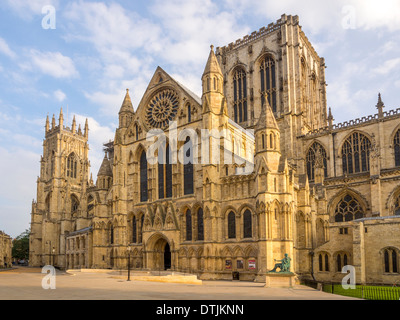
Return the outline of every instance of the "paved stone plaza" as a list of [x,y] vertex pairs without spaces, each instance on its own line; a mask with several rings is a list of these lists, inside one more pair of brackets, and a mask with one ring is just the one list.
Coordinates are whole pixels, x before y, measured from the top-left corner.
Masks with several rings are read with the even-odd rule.
[[346,300],[350,298],[328,294],[302,286],[297,286],[292,289],[264,288],[264,284],[251,282],[207,281],[203,281],[202,285],[165,283],[138,281],[126,281],[125,274],[117,272],[104,273],[62,272],[57,271],[55,290],[46,290],[42,288],[42,280],[46,275],[41,273],[41,268],[21,268],[0,272],[0,300],[340,300]]

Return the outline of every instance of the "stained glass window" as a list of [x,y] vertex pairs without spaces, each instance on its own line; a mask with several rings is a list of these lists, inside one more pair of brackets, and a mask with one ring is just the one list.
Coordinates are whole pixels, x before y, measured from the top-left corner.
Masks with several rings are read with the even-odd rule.
[[199,208],[197,216],[197,223],[198,235],[197,240],[202,241],[204,240],[204,224],[203,209],[201,208]]
[[234,114],[235,122],[240,123],[248,120],[247,99],[247,85],[246,74],[243,69],[236,69],[233,80],[234,90]]
[[148,200],[148,188],[147,169],[147,160],[146,153],[147,152],[143,151],[140,158],[140,201],[143,202],[147,202]]
[[228,238],[231,239],[235,239],[236,237],[236,223],[235,218],[236,220],[235,214],[234,212],[230,212],[228,216]]
[[185,156],[184,171],[184,193],[185,195],[189,195],[194,193],[194,180],[193,153],[193,145],[189,137],[186,140],[184,147]]
[[274,113],[277,111],[277,99],[276,76],[276,70],[275,61],[270,57],[266,57],[262,62],[260,67],[261,85],[261,89],[262,99],[267,99]]
[[159,199],[170,198],[172,197],[172,165],[170,159],[170,148],[168,144],[166,148],[160,148],[158,152],[158,175],[159,195]]
[[395,165],[396,167],[400,166],[400,129],[396,134],[394,139],[394,143],[395,161]]
[[191,211],[189,210],[187,210],[186,215],[186,239],[187,241],[191,241],[192,239],[192,218]]
[[136,219],[137,218],[133,217],[132,226],[132,243],[136,243],[137,241],[137,226]]
[[346,196],[342,198],[340,202],[338,204],[335,211],[335,222],[342,222],[346,221],[346,222],[355,220],[356,219],[360,219],[364,217],[364,213],[358,201],[353,197],[349,195],[346,195]]
[[252,238],[252,216],[250,211],[248,210],[246,210],[243,216],[244,230],[244,238]]
[[364,135],[360,133],[356,132],[351,135],[345,142],[342,148],[342,152],[343,172],[350,174],[364,172],[368,172],[370,168],[369,159],[371,144],[370,140]]
[[75,158],[74,154],[72,154],[68,157],[67,162],[67,177],[69,177],[75,179],[76,179],[77,175],[77,162]]
[[315,142],[310,148],[307,154],[306,162],[307,168],[307,173],[309,181],[314,181],[315,179],[315,170],[317,161],[321,161],[321,165],[323,165],[324,171],[324,176],[326,177],[328,176],[327,165],[327,155],[325,150],[322,145],[317,142]]
[[397,200],[395,202],[394,214],[397,216],[400,216],[400,196],[398,196]]

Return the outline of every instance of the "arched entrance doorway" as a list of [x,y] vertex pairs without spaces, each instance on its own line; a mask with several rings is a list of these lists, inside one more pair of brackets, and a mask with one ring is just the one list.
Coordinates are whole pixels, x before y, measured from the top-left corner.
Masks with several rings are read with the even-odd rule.
[[164,271],[172,269],[172,258],[171,247],[169,241],[163,236],[158,235],[149,240],[148,242],[150,254],[149,257],[149,267],[153,270]]

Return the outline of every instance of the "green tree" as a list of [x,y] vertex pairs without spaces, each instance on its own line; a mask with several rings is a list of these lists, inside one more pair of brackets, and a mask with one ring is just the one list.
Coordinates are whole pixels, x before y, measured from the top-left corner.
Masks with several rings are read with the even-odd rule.
[[12,257],[16,259],[23,259],[27,260],[29,257],[29,243],[30,231],[31,230],[27,229],[15,239],[13,241],[12,253]]

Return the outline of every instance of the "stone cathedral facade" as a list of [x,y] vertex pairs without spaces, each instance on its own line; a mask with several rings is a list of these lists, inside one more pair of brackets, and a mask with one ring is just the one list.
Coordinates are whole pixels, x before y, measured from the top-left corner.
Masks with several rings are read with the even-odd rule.
[[[354,266],[358,283],[381,283],[392,284],[400,280],[400,109],[387,111],[379,94],[377,114],[335,125],[331,110],[327,108],[325,62],[317,53],[302,30],[297,16],[283,16],[278,21],[226,46],[211,49],[202,78],[202,96],[198,97],[158,67],[135,112],[128,90],[119,113],[119,124],[113,141],[104,146],[105,156],[95,182],[89,171],[88,146],[89,128],[87,122],[83,130],[73,121],[71,128],[66,126],[61,109],[58,121],[47,119],[43,152],[37,186],[37,200],[33,202],[31,217],[30,264],[36,266],[50,264],[67,269],[81,268],[126,269],[129,265],[136,270],[169,270],[199,274],[202,279],[232,279],[232,272],[239,272],[241,280],[265,281],[265,274],[287,253],[292,259],[292,271],[300,278],[322,281],[341,281],[344,276],[341,272],[345,265]],[[161,147],[152,153],[151,148],[158,142]],[[161,133],[149,140],[149,132]],[[189,161],[175,161],[180,156]]]

